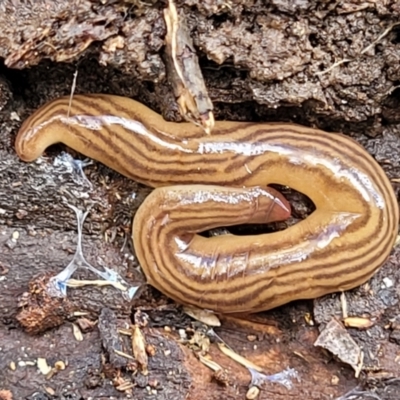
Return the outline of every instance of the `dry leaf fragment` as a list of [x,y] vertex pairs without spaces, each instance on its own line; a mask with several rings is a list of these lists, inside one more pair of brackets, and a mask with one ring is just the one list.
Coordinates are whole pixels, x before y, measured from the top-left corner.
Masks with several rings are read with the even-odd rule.
[[222,325],[218,317],[213,312],[195,307],[191,306],[183,306],[183,311],[188,315],[196,320],[197,320],[208,326],[214,327],[218,327]]
[[47,364],[47,360],[44,358],[38,358],[37,361],[37,366],[39,370],[43,375],[47,375],[51,372],[52,368]]
[[134,356],[136,360],[139,364],[141,368],[142,375],[148,375],[148,356],[146,352],[146,344],[145,339],[140,329],[137,325],[133,325],[132,330],[132,347]]
[[75,340],[79,341],[83,341],[83,336],[81,331],[77,325],[73,323],[72,325],[73,329],[73,333]]
[[348,327],[360,329],[367,329],[373,326],[375,324],[374,323],[371,319],[367,318],[359,317],[348,317],[343,320],[345,326]]
[[321,333],[314,344],[314,346],[319,346],[326,349],[339,358],[341,361],[350,365],[357,371],[361,355],[361,350],[357,344],[352,338],[342,324],[334,318],[332,319]]

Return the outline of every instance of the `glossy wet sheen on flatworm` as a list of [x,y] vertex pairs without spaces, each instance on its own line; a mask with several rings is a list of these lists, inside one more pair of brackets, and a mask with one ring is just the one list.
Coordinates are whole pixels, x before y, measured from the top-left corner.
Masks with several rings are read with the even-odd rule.
[[[211,136],[190,124],[165,122],[159,115],[131,99],[108,95],[76,95],[73,99],[71,108],[68,113],[69,98],[58,99],[42,107],[23,123],[16,141],[17,154],[25,161],[35,160],[51,144],[61,142],[91,158],[99,161],[130,178],[156,188],[147,198],[136,213],[133,226],[133,240],[137,256],[149,283],[178,302],[226,313],[237,312],[253,312],[269,309],[296,299],[314,298],[328,293],[353,288],[367,281],[387,258],[393,246],[398,228],[398,204],[389,180],[377,162],[358,144],[346,136],[290,124],[272,123],[261,124],[233,122],[217,122]],[[205,238],[196,233],[216,227],[248,223],[261,223],[285,219],[290,213],[290,206],[281,194],[265,186],[272,183],[286,185],[308,196],[315,204],[316,210],[306,219],[282,232],[251,236],[228,235]]]

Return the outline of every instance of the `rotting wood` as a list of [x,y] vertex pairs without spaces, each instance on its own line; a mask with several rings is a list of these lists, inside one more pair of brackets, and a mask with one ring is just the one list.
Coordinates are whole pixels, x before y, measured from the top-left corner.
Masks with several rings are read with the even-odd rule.
[[[226,48],[232,65],[222,64],[220,71],[209,72],[206,81],[220,117],[295,120],[338,130],[338,126],[348,126],[346,132],[363,132],[373,136],[381,132],[383,120],[385,134],[369,142],[369,150],[381,157],[383,153],[393,161],[387,168],[395,183],[398,178],[397,137],[398,106],[395,95],[389,96],[398,86],[393,79],[396,69],[396,39],[383,38],[381,51],[363,58],[363,74],[347,68],[336,69],[333,77],[321,81],[328,108],[321,109],[319,100],[310,93],[318,87],[312,79],[322,60],[329,60],[328,54],[347,54],[339,37],[326,45],[322,42],[334,37],[335,19],[342,23],[343,35],[351,37],[344,31],[353,28],[342,18],[337,18],[332,9],[323,19],[315,18],[313,11],[281,12],[284,2],[275,2],[277,10],[259,11],[248,4],[244,14],[239,6],[226,11],[227,22],[221,22],[221,15],[214,16],[211,7],[217,2],[209,1],[193,6],[190,12],[207,30],[194,29],[196,43],[209,58]],[[25,335],[15,321],[17,299],[36,275],[59,272],[69,261],[75,238],[75,223],[69,212],[65,213],[58,200],[61,187],[50,186],[46,180],[54,178],[56,184],[73,192],[77,187],[56,169],[45,171],[45,166],[52,166],[54,152],[43,159],[41,164],[26,166],[17,161],[13,154],[12,144],[15,131],[28,113],[50,99],[70,92],[70,83],[75,67],[43,63],[38,67],[19,73],[2,70],[11,82],[12,92],[0,87],[1,128],[0,185],[1,254],[0,281],[0,341],[8,350],[0,358],[0,380],[16,391],[15,398],[25,398],[39,387],[65,390],[71,382],[76,388],[63,395],[90,397],[119,396],[105,378],[97,373],[102,352],[97,328],[87,333],[74,349],[67,344],[75,341],[68,323],[43,335],[32,337]],[[317,398],[321,392],[337,399],[361,392],[367,398],[369,390],[363,382],[355,380],[353,372],[312,347],[318,333],[317,329],[303,325],[304,315],[313,309],[296,304],[265,314],[264,329],[260,331],[261,321],[253,330],[250,324],[239,332],[224,321],[219,334],[238,351],[245,347],[244,356],[276,372],[283,359],[287,365],[296,366],[308,378],[290,393],[291,398]],[[154,329],[152,345],[156,350],[156,359],[150,361],[150,374],[160,380],[162,388],[157,398],[196,399],[242,399],[250,378],[247,371],[230,363],[212,346],[213,358],[223,365],[237,386],[222,387],[214,382],[212,374],[202,367],[189,349],[181,346],[182,355],[173,358],[177,343],[176,326],[171,319],[184,319],[173,305],[163,312],[170,326],[170,333],[160,328]],[[350,315],[360,315],[361,310],[377,318],[376,326],[367,332],[351,332],[372,354],[380,369],[368,374],[377,384],[370,389],[375,396],[396,396],[399,386],[387,379],[398,377],[397,343],[386,338],[397,329],[385,325],[397,316],[398,256],[397,252],[371,285],[372,295],[366,296],[361,289],[348,295]],[[161,79],[163,69],[159,67],[156,40],[148,38],[156,31],[157,12],[156,17],[147,21],[131,20],[121,13],[126,20],[126,29],[147,44],[136,53],[131,51],[136,42],[124,48],[135,56],[127,60],[119,48],[110,55],[121,61],[124,71],[139,71],[140,82],[83,59],[77,82],[78,92],[105,91],[141,98],[155,109],[167,109],[166,100],[160,95],[167,92],[163,83],[155,85],[154,92],[143,81]],[[85,245],[93,260],[103,255],[105,264],[120,269],[121,273],[132,274],[134,262],[127,269],[121,248],[130,240],[120,236],[124,230],[129,235],[132,207],[126,200],[137,187],[97,164],[85,171],[104,201],[85,228]],[[281,58],[277,58],[258,42],[265,29],[272,29],[266,16],[272,16],[275,29],[284,21],[283,30],[289,32],[294,20],[305,24],[314,40],[311,46],[301,48],[300,72],[294,67],[288,71]],[[111,288],[83,288],[69,291],[68,298],[82,310],[90,310],[96,317],[103,306],[111,306],[118,315],[130,316],[130,306]],[[51,351],[69,360],[65,374],[59,373],[48,382],[37,376],[35,367],[19,366],[17,360],[32,356],[33,351],[45,352],[50,343],[57,344]],[[395,2],[370,2],[368,13],[357,13],[357,26],[370,26],[371,15],[378,21],[377,28],[385,26],[384,21],[396,15]],[[277,83],[266,81],[257,86],[251,77],[257,66],[259,53],[289,75]],[[54,50],[34,41],[32,45],[34,58],[24,57],[20,66],[32,65],[54,54],[44,54],[43,49]],[[318,313],[325,316],[333,315],[340,302],[332,296],[315,302],[320,305]],[[259,398],[287,400],[288,394],[272,386],[261,392]],[[144,296],[147,307],[155,308],[159,304],[171,304],[154,291],[150,292],[151,296]],[[297,48],[289,41],[282,40],[273,50],[284,55],[290,49],[298,56]],[[350,47],[379,36],[379,32],[370,30],[361,39],[354,35]],[[62,34],[70,20],[52,17],[51,23]],[[19,40],[10,40],[10,49],[3,47],[3,58],[16,50]],[[238,41],[215,48],[215,39],[228,37]],[[381,288],[383,276],[391,276],[395,288]],[[135,386],[135,396],[139,399],[148,397],[145,387]],[[21,233],[13,249],[7,244],[15,229]],[[258,341],[247,343],[247,333],[261,331]],[[160,342],[172,353],[160,358]],[[240,50],[243,44],[252,43],[251,50],[246,54]],[[74,29],[84,13],[77,9]],[[62,35],[51,35],[46,41],[63,40]],[[169,381],[160,367],[174,372]],[[99,232],[117,240],[105,243]],[[39,20],[49,20],[49,16],[39,12]],[[108,19],[104,25],[113,29],[113,19]],[[305,102],[307,106],[300,112],[298,106]],[[153,322],[162,327],[162,317]],[[24,378],[24,387],[14,383]],[[318,56],[307,61],[309,52]],[[139,60],[133,67],[128,60]],[[141,198],[144,190],[134,192]],[[93,21],[92,13],[85,21]],[[242,44],[238,32],[244,34]],[[264,102],[265,108],[255,102]],[[282,104],[291,105],[286,110]],[[207,29],[214,24],[215,30]]]

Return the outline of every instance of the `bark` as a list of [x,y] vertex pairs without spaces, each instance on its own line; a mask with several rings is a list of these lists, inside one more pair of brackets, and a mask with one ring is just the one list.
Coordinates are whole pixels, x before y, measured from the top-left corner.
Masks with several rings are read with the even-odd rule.
[[[50,302],[42,290],[47,278],[60,271],[72,258],[76,244],[76,220],[63,198],[82,209],[93,208],[84,226],[83,244],[85,257],[93,264],[114,268],[130,283],[143,281],[136,262],[130,236],[132,215],[150,189],[132,182],[96,162],[84,170],[94,189],[89,193],[77,174],[54,162],[63,149],[79,159],[80,155],[57,145],[38,161],[30,164],[21,163],[12,146],[21,122],[41,104],[70,92],[77,70],[76,93],[109,93],[133,97],[161,113],[168,120],[181,121],[162,57],[166,30],[163,15],[164,3],[156,1],[89,0],[39,1],[3,0],[0,4],[0,56],[4,61],[0,73],[0,398],[28,398],[127,398],[130,390],[132,398],[185,399],[244,399],[251,378],[248,371],[222,354],[213,343],[209,354],[229,372],[223,382],[196,358],[192,347],[179,341],[178,329],[199,328],[170,301],[149,287],[133,303],[124,299],[121,293],[110,287],[69,289],[67,300]],[[186,17],[216,118],[255,121],[288,121],[346,133],[362,143],[384,168],[398,193],[400,171],[399,106],[400,61],[400,8],[398,0],[383,1],[239,0],[176,1],[179,11]],[[258,398],[290,399],[367,398],[398,399],[400,371],[397,355],[400,351],[399,280],[399,250],[394,250],[390,259],[367,285],[346,293],[349,315],[373,318],[375,324],[367,330],[348,329],[348,333],[365,353],[361,376],[357,380],[352,369],[313,344],[332,316],[341,317],[340,297],[336,294],[311,302],[298,302],[262,314],[245,323],[227,318],[216,331],[234,350],[273,374],[288,367],[296,369],[301,379],[290,390],[278,383],[268,383]],[[106,308],[115,314],[119,327],[131,324],[138,309],[149,316],[148,324],[141,328],[148,343],[154,346],[155,354],[149,358],[149,375],[134,373],[137,365],[114,366],[100,329],[90,323],[80,342],[73,334],[72,323],[96,322],[101,311]],[[47,378],[36,367],[37,358],[45,358],[50,366],[61,360],[68,365]],[[131,353],[129,340],[121,338],[123,350]],[[123,381],[135,386],[126,392],[121,389]],[[81,271],[73,277],[92,278],[90,274]],[[36,331],[53,328],[34,336],[25,331]]]

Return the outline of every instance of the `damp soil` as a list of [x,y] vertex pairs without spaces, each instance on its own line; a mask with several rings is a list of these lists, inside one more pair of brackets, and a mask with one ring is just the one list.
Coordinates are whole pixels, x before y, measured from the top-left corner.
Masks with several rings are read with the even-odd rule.
[[[86,0],[43,1],[3,0],[0,4],[0,260],[0,399],[107,399],[111,398],[156,399],[244,399],[249,386],[250,373],[221,353],[213,342],[209,354],[229,372],[223,381],[197,359],[194,351],[180,340],[179,328],[191,333],[199,327],[177,305],[150,287],[145,287],[138,299],[129,302],[113,287],[91,287],[68,289],[67,299],[47,299],[44,289],[47,279],[63,269],[72,259],[77,243],[76,218],[64,201],[90,212],[83,229],[83,252],[92,265],[110,267],[132,284],[144,282],[130,238],[132,216],[151,189],[131,181],[95,161],[84,170],[93,190],[87,190],[76,173],[55,161],[64,150],[78,160],[84,157],[63,146],[53,146],[39,161],[28,164],[19,161],[12,145],[21,122],[41,105],[54,98],[70,94],[76,74],[75,93],[110,93],[135,98],[171,120],[181,121],[163,60],[165,28],[163,17],[165,3],[156,1]],[[353,136],[378,160],[392,181],[397,195],[400,187],[400,8],[398,1],[231,0],[185,1],[175,2],[187,20],[216,118],[249,121],[289,121]],[[388,261],[366,285],[346,293],[348,313],[375,321],[371,328],[346,330],[363,352],[364,358],[358,379],[353,369],[313,344],[331,317],[342,318],[340,294],[291,304],[249,318],[245,323],[227,317],[215,332],[236,351],[271,374],[293,367],[301,377],[290,389],[273,382],[262,388],[258,399],[397,399],[400,388],[400,272],[400,250],[394,250]],[[130,344],[116,328],[131,325],[139,311],[149,316],[142,332],[155,351],[149,359],[149,375],[143,375],[135,362],[123,362],[112,354],[113,342],[128,352]],[[300,219],[313,209],[308,200],[294,193],[288,195]],[[41,373],[36,363],[43,357],[50,366],[65,365],[47,376]],[[74,278],[94,279],[88,272],[78,271]],[[83,333],[80,339],[76,332],[76,326]],[[99,321],[99,315],[112,315]]]

